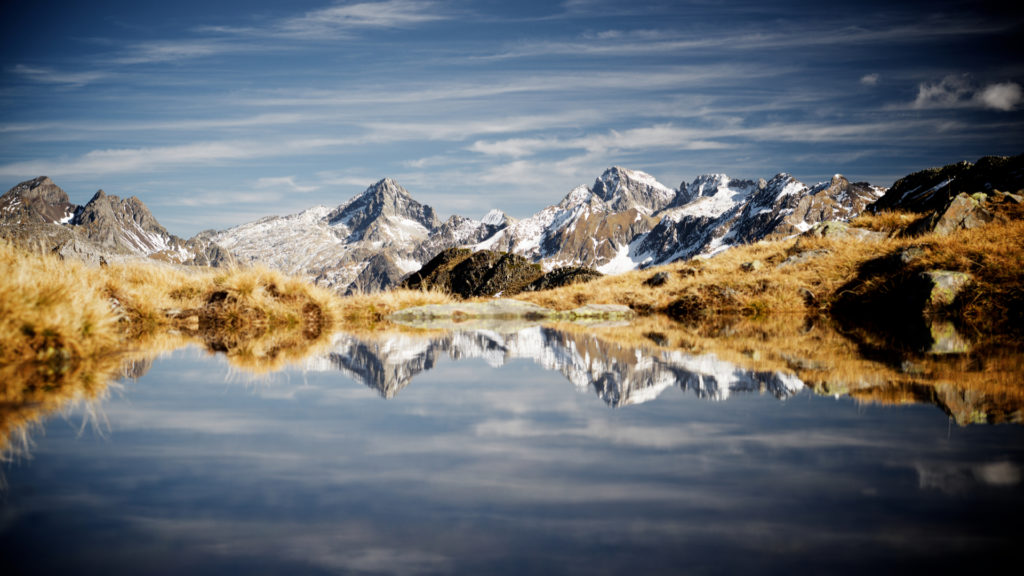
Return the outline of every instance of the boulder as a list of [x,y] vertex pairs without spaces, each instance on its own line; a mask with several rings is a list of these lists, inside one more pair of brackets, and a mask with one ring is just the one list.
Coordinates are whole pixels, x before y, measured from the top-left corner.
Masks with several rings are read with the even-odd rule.
[[658,287],[663,285],[667,283],[670,278],[670,274],[665,271],[661,271],[652,276],[644,281],[644,285],[651,287]]
[[930,232],[944,236],[963,229],[973,229],[981,226],[995,219],[993,212],[986,207],[988,199],[987,195],[983,194],[968,195],[967,193],[961,193],[953,197],[945,207],[918,221],[906,231],[906,235],[915,236]]
[[805,232],[800,237],[815,238],[852,239],[863,241],[870,241],[885,238],[885,234],[861,228],[857,228],[849,225],[848,223],[835,221],[829,221],[816,224]]

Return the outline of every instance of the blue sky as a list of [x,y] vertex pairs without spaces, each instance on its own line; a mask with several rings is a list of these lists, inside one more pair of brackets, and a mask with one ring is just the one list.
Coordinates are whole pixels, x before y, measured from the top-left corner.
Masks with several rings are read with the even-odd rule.
[[317,204],[337,205],[384,176],[393,177],[443,216],[455,213],[478,217],[496,206],[519,218],[560,200],[575,185],[589,183],[612,164],[647,171],[671,187],[710,171],[751,179],[786,171],[809,184],[838,173],[884,186],[913,170],[991,154],[1024,153],[1023,13],[986,2],[808,2],[602,1],[533,2],[384,0],[367,2],[183,0],[172,2],[6,0],[0,7],[0,189],[45,173],[81,204],[96,190],[141,198],[170,231],[186,237],[204,228],[224,228],[270,214],[292,213]]

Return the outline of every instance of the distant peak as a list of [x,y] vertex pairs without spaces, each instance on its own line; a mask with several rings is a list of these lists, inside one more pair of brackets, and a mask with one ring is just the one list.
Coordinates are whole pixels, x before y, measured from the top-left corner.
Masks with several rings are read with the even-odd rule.
[[488,225],[499,225],[507,222],[508,216],[502,211],[498,209],[492,209],[482,218],[481,223]]
[[409,192],[396,181],[392,178],[386,177],[371,185],[363,194],[378,194],[391,195],[410,196]]

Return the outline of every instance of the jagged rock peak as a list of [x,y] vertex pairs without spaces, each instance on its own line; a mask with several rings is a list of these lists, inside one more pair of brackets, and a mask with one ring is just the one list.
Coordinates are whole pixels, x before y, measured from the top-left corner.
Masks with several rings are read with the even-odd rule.
[[17,195],[27,201],[32,200],[41,200],[48,203],[61,202],[68,202],[68,198],[66,193],[52,182],[51,178],[44,176],[40,176],[34,179],[22,182],[17,185],[8,191],[4,196],[12,196]]
[[715,195],[719,188],[724,188],[728,186],[730,179],[725,173],[711,173],[701,175],[694,179],[692,183],[688,184],[684,181],[680,186],[680,192],[684,201],[689,202],[699,197]]
[[45,176],[39,177],[19,183],[0,197],[0,218],[20,222],[26,217],[28,221],[41,222],[66,222],[74,212],[77,207],[70,203],[68,196],[62,189],[54,184],[51,179]]
[[413,220],[430,230],[435,229],[440,223],[432,207],[417,202],[406,189],[390,178],[385,178],[370,186],[363,192],[346,203],[341,205],[327,216],[330,225],[343,224],[353,228],[358,228],[365,223],[381,217],[395,217]]
[[482,224],[494,226],[500,226],[509,223],[510,219],[506,213],[498,209],[491,209],[481,220]]
[[606,170],[602,174],[595,182],[592,189],[594,194],[617,210],[623,210],[634,207],[642,208],[651,212],[659,210],[671,203],[675,196],[675,192],[659,182],[652,176],[644,172],[614,166]]

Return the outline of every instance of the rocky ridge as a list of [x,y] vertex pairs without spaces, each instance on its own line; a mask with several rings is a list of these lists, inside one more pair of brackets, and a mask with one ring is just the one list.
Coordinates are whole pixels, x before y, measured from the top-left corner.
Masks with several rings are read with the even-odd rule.
[[233,257],[210,240],[209,235],[199,235],[187,241],[169,233],[156,219],[142,201],[135,197],[123,199],[100,190],[83,206],[71,203],[65,191],[44,176],[17,185],[0,197],[0,236],[20,245],[39,251],[56,253],[62,256],[97,262],[120,258],[143,257],[182,264],[215,266],[233,263]]
[[206,231],[185,242],[167,232],[136,197],[123,200],[100,191],[83,208],[70,203],[65,193],[45,177],[21,183],[0,198],[0,232],[40,249],[83,258],[98,254],[139,255],[184,263],[217,265],[234,259],[243,264],[259,264],[304,277],[343,293],[370,292],[391,288],[444,251],[456,247],[512,253],[549,271],[562,267],[591,268],[608,275],[715,253],[736,245],[802,233],[823,222],[850,220],[865,210],[904,209],[924,211],[933,204],[944,206],[953,196],[945,193],[955,181],[962,187],[1017,190],[1024,180],[1021,156],[1010,158],[985,157],[975,164],[963,163],[914,173],[898,181],[890,191],[838,175],[811,187],[782,172],[768,180],[735,179],[723,174],[707,174],[671,189],[645,173],[620,167],[609,168],[590,185],[573,188],[561,201],[519,221],[496,210],[477,220],[455,214],[442,223],[432,208],[419,202],[393,179],[383,179],[335,208],[320,206],[287,216],[273,216],[218,232]]

